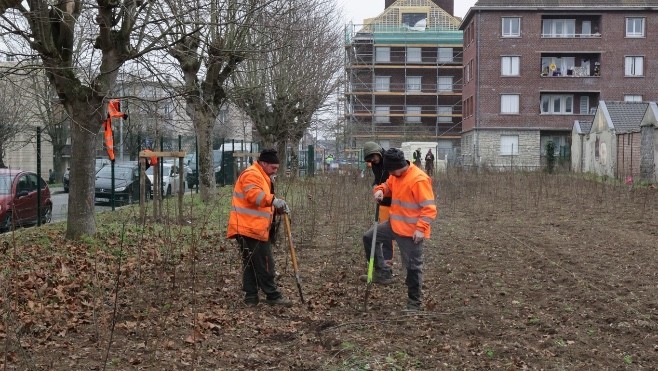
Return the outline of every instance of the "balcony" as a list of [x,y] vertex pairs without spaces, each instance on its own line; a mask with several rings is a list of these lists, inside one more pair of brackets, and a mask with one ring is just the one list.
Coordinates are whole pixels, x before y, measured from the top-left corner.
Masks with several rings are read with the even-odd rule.
[[570,17],[562,15],[558,16],[546,15],[542,17],[542,29],[541,38],[600,38],[601,35],[599,31],[601,21],[599,16],[594,16]]
[[570,53],[542,53],[541,58],[540,75],[543,77],[555,78],[553,77],[572,77],[576,78],[593,77],[597,77],[601,76],[600,54],[594,53],[580,53],[576,54]]

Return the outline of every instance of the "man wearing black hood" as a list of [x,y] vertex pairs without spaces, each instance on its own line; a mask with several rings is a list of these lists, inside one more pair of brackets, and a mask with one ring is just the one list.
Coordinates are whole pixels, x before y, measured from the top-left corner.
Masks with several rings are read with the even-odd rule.
[[[364,144],[364,161],[370,164],[370,166],[374,175],[373,187],[382,183],[385,182],[389,175],[388,171],[384,168],[383,161],[383,155],[385,151],[380,145],[375,142],[370,141],[365,143]],[[393,251],[393,240],[388,240],[383,242],[381,247],[384,261],[388,267],[392,267]],[[379,204],[379,222],[383,222],[389,219],[389,208],[391,204],[391,197],[385,197]],[[392,277],[382,277],[377,283],[387,284]],[[366,253],[366,260],[369,260],[369,249]]]

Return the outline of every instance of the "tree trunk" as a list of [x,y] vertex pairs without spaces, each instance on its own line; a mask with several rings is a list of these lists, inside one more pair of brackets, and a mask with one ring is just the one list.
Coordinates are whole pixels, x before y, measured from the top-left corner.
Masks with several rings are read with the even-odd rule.
[[215,121],[215,117],[209,111],[196,107],[196,118],[195,123],[197,136],[199,164],[199,187],[202,201],[205,205],[212,200],[215,194],[216,189],[212,149],[212,135],[213,125]]
[[[95,162],[91,159],[95,158],[96,145],[101,119],[102,110],[94,114],[94,110],[89,110],[93,103],[76,103],[70,111],[72,122],[79,123],[88,129],[71,130],[70,189],[76,193],[70,192],[66,238],[72,240],[78,240],[85,235],[92,236],[96,233],[94,200],[95,172]],[[101,107],[101,102],[98,102],[97,107]]]

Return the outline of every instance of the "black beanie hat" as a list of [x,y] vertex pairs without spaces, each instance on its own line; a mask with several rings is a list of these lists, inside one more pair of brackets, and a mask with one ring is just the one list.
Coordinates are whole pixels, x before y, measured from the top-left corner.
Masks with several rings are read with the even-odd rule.
[[404,157],[404,153],[400,150],[395,148],[390,148],[383,154],[383,161],[384,169],[390,172],[400,169],[407,166],[407,162]]
[[259,161],[265,162],[271,164],[280,164],[279,159],[277,155],[277,150],[273,149],[263,149],[260,154],[258,160]]

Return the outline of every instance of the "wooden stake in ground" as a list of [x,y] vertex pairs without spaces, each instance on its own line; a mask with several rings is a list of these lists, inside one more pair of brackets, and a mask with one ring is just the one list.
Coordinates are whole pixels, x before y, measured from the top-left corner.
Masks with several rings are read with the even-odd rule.
[[300,297],[302,303],[305,303],[302,291],[298,269],[297,261],[294,247],[292,239],[290,223],[289,217],[288,213],[284,213],[284,221],[286,232],[287,238],[289,242],[290,253],[294,271],[296,282]]

